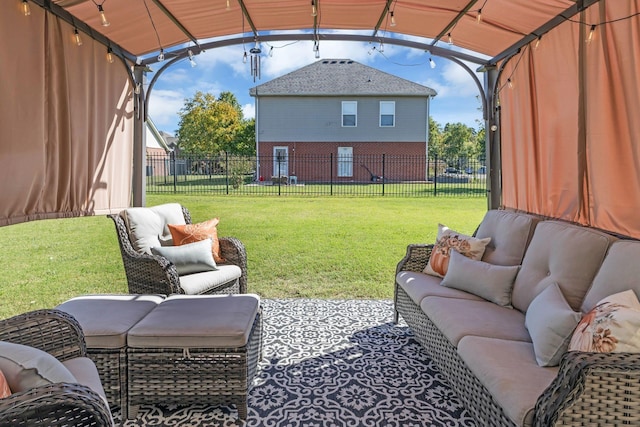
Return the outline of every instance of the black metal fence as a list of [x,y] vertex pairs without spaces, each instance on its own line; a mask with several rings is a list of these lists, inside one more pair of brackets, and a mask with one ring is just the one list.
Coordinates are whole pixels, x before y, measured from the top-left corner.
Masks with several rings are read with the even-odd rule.
[[165,193],[235,195],[370,196],[455,196],[486,197],[486,168],[483,161],[465,158],[443,159],[406,155],[367,155],[337,156],[332,154],[295,156],[240,156],[227,154],[214,157],[195,157],[177,156],[173,153],[148,155],[146,170],[147,180],[146,193]]

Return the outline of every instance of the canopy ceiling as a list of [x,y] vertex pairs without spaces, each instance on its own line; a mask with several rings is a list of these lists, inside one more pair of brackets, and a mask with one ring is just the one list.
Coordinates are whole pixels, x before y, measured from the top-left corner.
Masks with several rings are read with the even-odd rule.
[[[144,63],[156,62],[156,55],[143,58],[162,49],[170,56],[171,51],[184,51],[187,46],[198,47],[212,39],[241,35],[262,40],[277,32],[288,31],[310,34],[322,42],[323,32],[338,30],[353,32],[373,38],[394,35],[412,36],[429,39],[427,43],[437,46],[447,46],[450,34],[456,46],[495,58],[519,47],[518,42],[540,36],[548,23],[558,23],[572,16],[587,3],[594,3],[588,0],[387,0],[178,0],[53,0],[53,7],[59,6],[72,16],[73,24],[86,23],[91,33],[104,36],[116,45],[114,49],[133,60],[142,58]],[[103,27],[97,5],[102,7],[110,25]],[[317,9],[317,16],[312,16],[313,4]],[[48,1],[34,0],[46,6]]]

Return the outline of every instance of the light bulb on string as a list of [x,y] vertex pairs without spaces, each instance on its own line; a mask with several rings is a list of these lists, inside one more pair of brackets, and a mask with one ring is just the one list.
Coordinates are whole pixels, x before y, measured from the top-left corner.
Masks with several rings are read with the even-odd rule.
[[106,56],[107,60],[109,63],[113,63],[115,59],[114,58],[112,51],[113,50],[109,47],[107,50],[107,54]]
[[311,0],[311,4],[312,8],[311,16],[316,17],[317,15],[317,8],[315,0]]
[[191,67],[196,67],[197,65],[193,57],[194,57],[193,53],[190,49],[187,51],[189,60]]
[[134,92],[137,96],[138,95],[142,92],[142,85],[141,83],[137,83],[135,87]]
[[514,84],[512,79],[510,78],[508,78],[507,81],[507,85],[509,89],[513,89],[514,88]]
[[74,31],[74,37],[75,43],[77,46],[81,46],[83,43],[81,37],[77,28],[75,28]]
[[537,50],[539,47],[541,43],[541,40],[542,36],[539,36],[536,41],[534,46],[534,50]]
[[587,44],[591,44],[595,37],[596,27],[596,25],[591,25],[590,31],[586,41]]
[[161,47],[160,52],[157,58],[159,62],[161,62],[165,60],[165,57],[163,47],[162,49]]
[[451,33],[449,33],[447,34],[448,40],[448,44],[453,45],[453,39]]
[[226,0],[226,10],[230,10],[230,0]]
[[22,0],[22,10],[24,15],[27,16],[31,15],[31,11],[30,6],[27,0]]
[[379,49],[378,49],[380,53],[384,53],[384,44],[381,40],[379,47]]
[[101,21],[102,26],[105,26],[106,27],[110,25],[110,23],[107,19],[102,5],[103,4],[98,5],[98,10],[100,15]]
[[394,11],[391,11],[390,14],[390,25],[391,27],[395,27],[396,26],[396,22],[394,14]]
[[436,68],[436,64],[430,56],[429,60],[429,64],[431,69],[432,69]]
[[481,24],[482,20],[482,9],[481,7],[478,11],[476,19],[477,23],[477,24]]
[[243,58],[243,63],[246,63],[247,61],[247,53],[248,52],[244,51]]
[[274,47],[272,46],[270,46],[269,53],[269,57],[273,57],[273,51]]

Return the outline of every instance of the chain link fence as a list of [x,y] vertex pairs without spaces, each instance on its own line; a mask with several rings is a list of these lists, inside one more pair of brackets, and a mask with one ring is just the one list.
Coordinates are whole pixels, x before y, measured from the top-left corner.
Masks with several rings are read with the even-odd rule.
[[323,155],[273,156],[242,156],[227,154],[213,157],[200,157],[178,156],[172,153],[148,155],[146,169],[146,193],[212,194],[220,195],[337,196],[396,196],[400,197],[451,196],[486,197],[486,166],[482,160],[462,158],[452,159],[442,159],[411,155],[361,155],[339,156],[331,154]]

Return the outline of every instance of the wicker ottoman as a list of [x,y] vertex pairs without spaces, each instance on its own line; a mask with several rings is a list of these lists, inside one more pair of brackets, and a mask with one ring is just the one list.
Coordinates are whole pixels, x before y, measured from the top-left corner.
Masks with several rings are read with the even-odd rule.
[[98,369],[101,381],[111,408],[120,407],[124,419],[127,417],[126,349],[127,331],[154,309],[165,297],[160,295],[91,295],[74,298],[61,304],[57,308],[70,314],[76,318],[82,327],[86,342],[88,355],[95,363]]
[[174,404],[184,406],[195,404],[227,405],[236,404],[239,419],[247,419],[247,396],[256,372],[262,344],[262,321],[259,296],[250,294],[234,295],[174,295],[167,298],[128,332],[128,413],[130,418],[136,416],[140,404]]

